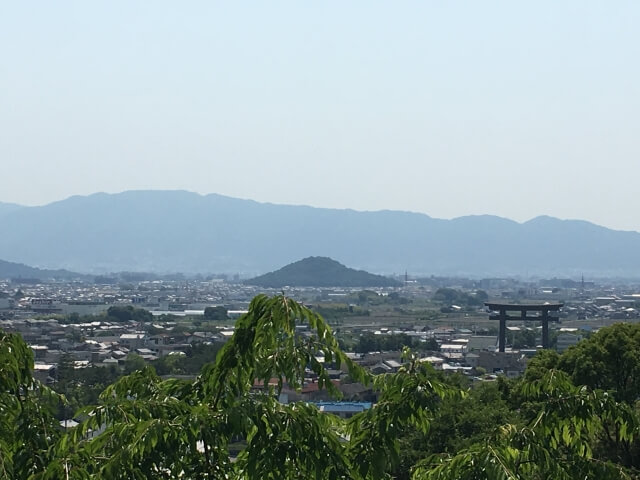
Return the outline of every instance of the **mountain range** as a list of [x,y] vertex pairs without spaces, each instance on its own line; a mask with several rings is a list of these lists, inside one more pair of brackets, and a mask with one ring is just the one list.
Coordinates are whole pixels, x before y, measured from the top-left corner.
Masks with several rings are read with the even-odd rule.
[[6,203],[0,202],[0,219],[3,215],[14,212],[22,208],[25,208],[20,205],[11,203]]
[[0,260],[0,278],[5,279],[26,279],[49,280],[55,279],[60,280],[82,279],[87,280],[86,276],[65,270],[61,269],[56,270],[42,269],[32,267],[19,263],[17,263]]
[[204,195],[182,191],[130,191],[117,194],[99,193],[87,196],[76,196],[36,208],[0,203],[0,258],[44,268],[65,269],[88,273],[128,271],[262,274],[308,256],[327,256],[356,268],[383,274],[397,273],[482,276],[539,275],[640,277],[640,233],[616,231],[578,220],[562,220],[544,216],[522,223],[490,215],[462,217],[450,220],[432,218],[425,214],[397,211],[359,211],[270,204],[212,194]]

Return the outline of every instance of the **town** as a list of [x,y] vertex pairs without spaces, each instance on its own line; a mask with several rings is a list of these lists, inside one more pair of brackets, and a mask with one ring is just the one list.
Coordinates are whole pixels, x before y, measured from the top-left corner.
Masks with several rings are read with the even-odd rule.
[[[508,304],[557,302],[562,304],[557,320],[550,324],[550,348],[562,352],[602,327],[621,321],[636,321],[640,316],[640,286],[615,282],[554,279],[523,281],[513,279],[409,278],[399,277],[399,287],[367,288],[284,288],[286,295],[310,307],[326,319],[349,357],[375,374],[396,372],[402,364],[402,347],[409,347],[436,369],[465,375],[473,381],[493,381],[500,375],[515,377],[524,372],[528,360],[542,347],[541,324],[535,317],[507,323],[504,352],[499,351],[499,326],[484,303],[490,300]],[[116,373],[129,372],[145,363],[153,365],[164,376],[195,377],[204,363],[214,361],[216,352],[233,334],[235,320],[247,311],[251,298],[260,293],[275,295],[283,290],[246,285],[231,277],[218,276],[207,279],[190,279],[126,281],[97,277],[94,283],[75,281],[41,283],[35,280],[7,279],[0,282],[0,329],[21,334],[35,354],[35,377],[45,383],[56,384],[60,359],[72,360],[75,370],[97,367],[109,368]],[[372,389],[349,381],[346,371],[330,369],[332,379],[346,400],[368,402],[377,400]],[[300,391],[284,388],[281,400],[330,401],[328,390],[320,389],[311,373]],[[198,348],[200,360],[188,368],[180,368],[180,359],[190,358]],[[306,335],[305,326],[299,325],[299,334]]]

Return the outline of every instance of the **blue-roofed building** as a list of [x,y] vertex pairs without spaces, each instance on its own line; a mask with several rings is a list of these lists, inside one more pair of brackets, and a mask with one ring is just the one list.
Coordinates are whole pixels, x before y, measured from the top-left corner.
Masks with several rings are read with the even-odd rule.
[[347,402],[335,401],[333,402],[318,402],[314,403],[321,412],[330,413],[338,416],[342,418],[349,418],[354,415],[372,407],[372,402]]

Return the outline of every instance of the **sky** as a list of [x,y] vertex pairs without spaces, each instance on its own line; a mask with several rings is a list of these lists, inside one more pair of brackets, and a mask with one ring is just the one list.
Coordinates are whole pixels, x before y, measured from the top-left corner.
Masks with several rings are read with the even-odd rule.
[[640,4],[634,1],[389,1],[192,1],[0,2],[0,201],[38,206],[73,195],[141,189],[180,189],[270,202],[363,210],[409,210],[441,218],[487,213],[522,221],[541,215],[587,220],[610,228],[640,231],[637,187],[640,171]]

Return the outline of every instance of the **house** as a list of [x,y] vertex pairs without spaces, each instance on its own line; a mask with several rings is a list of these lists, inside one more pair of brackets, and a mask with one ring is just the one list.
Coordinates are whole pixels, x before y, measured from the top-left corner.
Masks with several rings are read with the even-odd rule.
[[497,373],[501,372],[510,377],[517,377],[523,372],[526,366],[523,356],[518,352],[509,351],[507,352],[497,352],[479,351],[478,354],[477,366],[483,368],[489,373]]
[[466,343],[451,343],[449,344],[442,344],[441,349],[442,355],[447,358],[450,359],[462,360],[468,348]]
[[149,338],[146,333],[125,333],[119,336],[119,344],[131,350],[134,350],[146,346]]
[[486,350],[487,351],[495,351],[497,347],[498,343],[498,336],[485,336],[475,335],[470,337],[467,345],[468,351]]
[[33,370],[33,375],[35,379],[45,384],[49,384],[53,383],[57,373],[56,364],[35,363]]
[[155,352],[147,348],[139,348],[135,350],[135,353],[143,358],[144,360],[149,361],[155,360],[158,358],[155,354]]
[[439,357],[432,356],[428,356],[419,359],[420,362],[426,362],[430,364],[431,366],[437,370],[442,370],[443,368],[444,359]]
[[465,356],[465,361],[467,366],[474,368],[478,366],[479,355],[478,355],[474,353],[467,353]]

